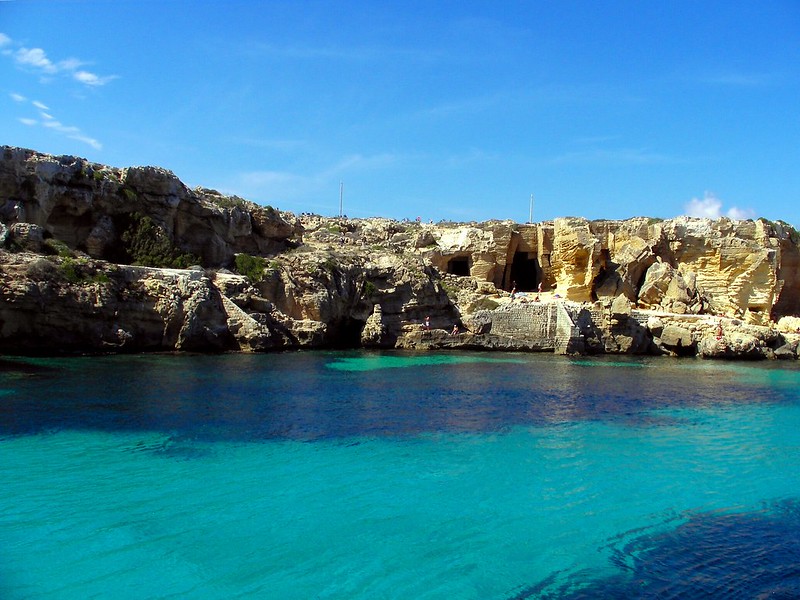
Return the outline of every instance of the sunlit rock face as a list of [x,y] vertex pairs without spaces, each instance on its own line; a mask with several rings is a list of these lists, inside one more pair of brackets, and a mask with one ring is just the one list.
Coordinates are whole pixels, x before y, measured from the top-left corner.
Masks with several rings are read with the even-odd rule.
[[[557,319],[563,347],[608,352],[698,353],[706,356],[767,355],[782,339],[754,336],[758,343],[738,345],[715,335],[721,316],[732,327],[765,325],[795,336],[798,329],[787,320],[800,315],[800,235],[786,223],[679,218],[590,221],[573,217],[532,224],[497,221],[474,223],[396,221],[382,218],[354,219],[287,213],[204,188],[188,189],[173,173],[157,167],[113,168],[70,156],[58,157],[6,146],[0,155],[0,274],[4,283],[0,338],[21,340],[26,331],[46,345],[48,333],[34,321],[35,306],[48,306],[51,330],[72,331],[67,347],[139,349],[226,349],[255,351],[287,347],[475,347],[521,349],[561,347],[552,340],[526,341],[507,329],[516,317],[501,316],[505,334],[491,333],[492,317],[528,303],[576,304]],[[171,251],[198,266],[193,271],[174,269],[142,271],[131,252],[133,225],[145,223]],[[237,273],[236,255],[260,259],[257,272]],[[134,316],[129,325],[110,330],[91,315],[119,324],[121,314]],[[528,311],[542,319],[556,315],[549,308]],[[638,316],[639,311],[653,311],[653,319]],[[427,317],[435,336],[422,326]],[[567,313],[582,316],[570,324]]]
[[24,222],[39,225],[51,236],[96,258],[118,262],[126,257],[119,254],[120,242],[134,215],[148,216],[165,233],[178,249],[194,256],[205,266],[229,265],[237,252],[261,254],[285,250],[289,242],[301,239],[302,232],[294,216],[202,188],[190,190],[172,172],[156,167],[132,167],[121,169],[97,164],[72,156],[57,157],[17,148],[3,147],[0,156],[0,217],[5,223]]

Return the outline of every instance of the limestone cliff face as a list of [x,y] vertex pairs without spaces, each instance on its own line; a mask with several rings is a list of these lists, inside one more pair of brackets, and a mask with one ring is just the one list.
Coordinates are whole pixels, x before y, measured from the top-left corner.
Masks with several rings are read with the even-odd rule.
[[35,224],[41,227],[51,236],[95,258],[118,261],[126,258],[119,253],[121,239],[130,223],[132,215],[147,215],[181,251],[193,255],[204,266],[230,265],[235,253],[266,254],[282,250],[301,239],[302,232],[294,217],[207,189],[190,190],[170,171],[153,167],[112,168],[69,156],[56,157],[18,148],[2,147],[0,154],[0,220],[7,224],[18,222]]
[[3,253],[0,271],[0,352],[59,352],[172,350],[220,351],[234,346],[219,293],[201,271],[173,271],[132,267],[116,267],[103,263],[65,259],[50,259],[26,253]]
[[[800,235],[786,223],[697,219],[596,221],[568,217],[531,225],[502,221],[469,224],[400,222],[384,219],[348,219],[284,213],[204,188],[188,189],[170,172],[156,167],[111,168],[73,157],[57,157],[5,146],[0,161],[0,351],[164,350],[169,349],[262,351],[267,349],[322,346],[544,348],[594,352],[687,352],[718,356],[745,351],[704,341],[716,321],[697,329],[692,318],[723,318],[745,326],[771,326],[800,315]],[[542,304],[579,303],[584,308],[547,308],[547,315],[559,315],[559,332],[543,327],[560,342],[497,333],[519,320],[501,312],[539,297]],[[194,269],[146,268],[132,265],[145,250],[165,264],[197,260]],[[756,354],[767,355],[784,339],[762,334]],[[231,273],[236,255],[250,257],[254,270],[241,274]],[[645,310],[659,317],[652,327],[631,312]],[[677,318],[685,335],[662,325]],[[428,316],[436,335],[428,335],[421,325]],[[462,337],[446,335],[455,327]]]

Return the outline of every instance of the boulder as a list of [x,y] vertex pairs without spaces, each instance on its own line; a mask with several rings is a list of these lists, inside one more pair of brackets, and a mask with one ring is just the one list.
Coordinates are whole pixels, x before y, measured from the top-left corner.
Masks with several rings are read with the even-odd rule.
[[658,341],[659,345],[672,353],[679,355],[689,355],[694,354],[696,347],[691,331],[683,327],[675,325],[668,325],[664,327]]

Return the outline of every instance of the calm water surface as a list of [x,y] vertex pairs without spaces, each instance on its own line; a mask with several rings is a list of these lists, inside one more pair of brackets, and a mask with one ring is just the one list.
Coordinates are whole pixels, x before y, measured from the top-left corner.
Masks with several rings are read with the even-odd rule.
[[100,357],[61,359],[5,359],[0,368],[0,598],[354,598],[503,599],[566,598],[799,598],[800,590],[800,371],[794,363],[730,363],[661,359],[573,359],[540,354],[430,354],[319,352],[265,355]]

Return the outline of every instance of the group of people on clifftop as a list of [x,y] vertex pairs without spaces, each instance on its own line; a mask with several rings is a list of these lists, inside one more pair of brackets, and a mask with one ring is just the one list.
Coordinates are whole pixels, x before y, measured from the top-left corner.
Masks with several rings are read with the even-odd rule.
[[[512,282],[512,288],[510,294],[510,299],[512,303],[516,299],[518,294],[515,282]],[[541,281],[539,281],[537,289],[537,293],[534,299],[535,303],[540,301],[540,295],[542,292],[543,285]],[[522,301],[527,301],[527,295],[521,296]]]

